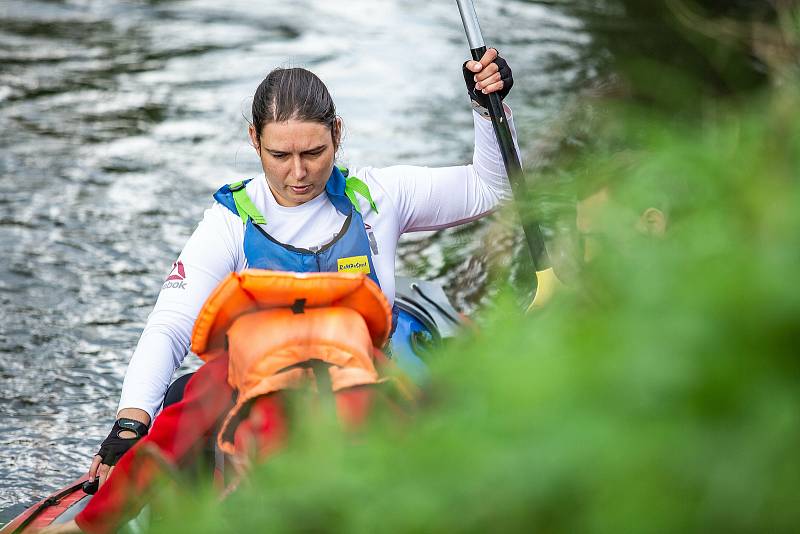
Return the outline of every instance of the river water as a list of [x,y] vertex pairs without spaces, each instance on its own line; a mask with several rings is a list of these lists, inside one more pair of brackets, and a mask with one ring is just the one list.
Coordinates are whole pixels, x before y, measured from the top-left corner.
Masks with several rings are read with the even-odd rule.
[[[437,165],[464,163],[471,158],[472,127],[459,66],[468,52],[455,2],[422,0],[274,1],[216,1],[2,0],[0,8],[0,394],[0,525],[38,498],[82,473],[113,419],[126,364],[165,275],[219,185],[260,173],[259,161],[246,142],[246,116],[254,88],[273,66],[310,67],[328,84],[347,127],[341,162],[379,166],[399,163]],[[514,68],[516,84],[510,100],[526,157],[581,75],[580,54],[588,41],[577,22],[538,4],[511,0],[484,0],[477,6],[487,40],[498,46]],[[410,236],[401,245],[397,271],[441,281],[458,308],[469,313],[485,298],[488,265],[512,248],[513,234],[495,219],[448,231]]]

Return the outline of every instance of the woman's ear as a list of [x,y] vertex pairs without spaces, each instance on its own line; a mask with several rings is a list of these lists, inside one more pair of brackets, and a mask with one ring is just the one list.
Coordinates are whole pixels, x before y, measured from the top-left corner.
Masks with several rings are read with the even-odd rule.
[[334,150],[337,151],[341,143],[343,124],[341,117],[337,116],[335,119],[332,135],[334,146]]
[[657,237],[663,237],[666,231],[667,222],[666,215],[660,210],[651,206],[645,210],[641,215],[637,223],[636,228],[641,232],[646,235]]
[[251,144],[256,151],[260,154],[260,143],[254,125],[250,124],[248,128],[248,132]]

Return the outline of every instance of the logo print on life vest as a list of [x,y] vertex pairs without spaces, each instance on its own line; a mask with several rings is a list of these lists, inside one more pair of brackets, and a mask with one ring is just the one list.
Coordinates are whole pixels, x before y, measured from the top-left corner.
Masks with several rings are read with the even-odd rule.
[[348,272],[369,274],[371,272],[368,259],[366,255],[358,256],[337,259],[337,264],[338,272]]
[[185,269],[183,264],[180,260],[173,263],[172,269],[162,287],[162,289],[176,288],[185,290],[186,286],[185,277],[186,279]]

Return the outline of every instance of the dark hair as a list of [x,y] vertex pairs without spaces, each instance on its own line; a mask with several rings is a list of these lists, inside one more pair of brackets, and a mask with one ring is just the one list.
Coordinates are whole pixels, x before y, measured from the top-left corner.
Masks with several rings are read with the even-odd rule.
[[313,73],[303,68],[275,68],[259,85],[253,98],[252,111],[253,125],[259,141],[264,125],[274,122],[283,122],[291,120],[314,122],[326,125],[330,129],[335,148],[338,143],[338,136],[335,105],[325,84]]

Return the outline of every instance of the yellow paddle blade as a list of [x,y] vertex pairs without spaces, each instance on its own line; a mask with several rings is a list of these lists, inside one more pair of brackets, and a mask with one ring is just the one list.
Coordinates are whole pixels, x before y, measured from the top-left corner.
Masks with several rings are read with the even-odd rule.
[[545,306],[556,292],[566,286],[557,278],[551,266],[550,268],[537,272],[537,287],[536,292],[532,301],[526,312],[529,313]]

